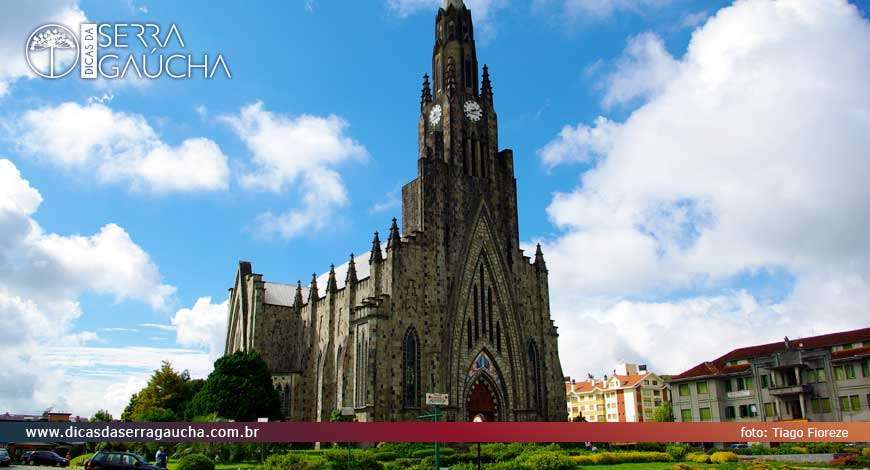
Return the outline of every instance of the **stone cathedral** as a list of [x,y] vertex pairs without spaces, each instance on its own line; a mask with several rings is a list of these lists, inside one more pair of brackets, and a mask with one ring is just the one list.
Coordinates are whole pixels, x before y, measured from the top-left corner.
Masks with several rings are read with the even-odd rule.
[[414,420],[426,407],[426,393],[448,393],[450,404],[442,409],[447,420],[553,421],[566,419],[565,390],[557,346],[557,330],[550,315],[547,268],[539,245],[532,259],[519,248],[517,197],[512,150],[499,150],[493,90],[486,64],[479,75],[471,13],[460,0],[445,0],[436,17],[431,82],[428,75],[423,77],[418,134],[417,177],[402,188],[402,230],[394,218],[384,245],[376,231],[369,251],[312,280],[307,286],[272,283],[253,271],[250,262],[241,262],[229,295],[226,353],[255,349],[266,360],[281,398],[283,415],[289,420],[326,421],[334,411],[353,407],[357,421]]

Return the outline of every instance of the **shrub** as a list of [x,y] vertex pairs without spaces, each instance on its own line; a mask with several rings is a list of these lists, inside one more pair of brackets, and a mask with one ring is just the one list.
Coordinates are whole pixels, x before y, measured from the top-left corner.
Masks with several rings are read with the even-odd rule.
[[796,446],[791,448],[792,453],[797,454],[808,454],[809,452],[808,448],[799,446]]
[[[422,459],[423,458],[435,455],[434,446],[430,446],[429,448],[416,450],[411,453],[411,457]],[[454,449],[447,447],[443,447],[439,449],[440,456],[450,456],[454,455],[455,451]]]
[[526,450],[535,447],[527,444],[517,443],[504,444],[500,443],[495,443],[493,444],[485,444],[481,446],[481,459],[487,462],[501,462],[514,459]]
[[718,464],[726,463],[731,462],[735,462],[739,461],[739,457],[734,452],[727,452],[722,451],[718,452],[714,452],[710,457],[711,463]]
[[769,470],[770,466],[764,461],[760,459],[752,460],[747,467],[747,470]]
[[564,470],[576,468],[576,464],[565,454],[561,452],[547,451],[535,452],[525,453],[518,459],[519,463],[530,469],[537,470]]
[[509,460],[507,461],[494,463],[486,465],[485,468],[488,470],[529,470],[529,467],[522,464],[515,460]]
[[267,458],[262,466],[263,470],[305,470],[317,468],[315,463],[306,461],[302,455],[297,453],[287,453],[283,454],[275,454],[271,455]]
[[864,457],[870,457],[870,447],[865,447],[861,449],[861,455]]
[[708,455],[703,453],[697,452],[693,452],[686,455],[685,458],[686,461],[697,463],[709,463],[710,459]]
[[398,454],[396,452],[388,451],[384,451],[380,452],[375,452],[375,459],[382,462],[395,460],[398,458]]
[[383,465],[385,470],[403,470],[415,467],[419,462],[419,460],[410,458],[400,458],[393,461],[387,462]]
[[674,443],[667,445],[665,451],[671,456],[673,460],[678,461],[682,460],[689,451],[689,447],[687,444],[677,443]]
[[214,462],[204,454],[196,453],[192,453],[181,458],[175,470],[215,470]]
[[673,460],[669,454],[664,452],[651,452],[630,451],[626,452],[604,452],[600,453],[579,455],[570,457],[573,462],[578,465],[607,465],[627,463],[669,462]]
[[841,455],[837,456],[829,462],[829,465],[834,466],[841,466],[852,465],[856,459],[856,455]]
[[677,463],[671,466],[671,470],[694,470],[694,467],[691,466],[685,463]]
[[83,454],[76,457],[71,460],[70,461],[68,466],[71,468],[74,467],[84,467],[86,461],[91,458],[95,454],[91,453]]

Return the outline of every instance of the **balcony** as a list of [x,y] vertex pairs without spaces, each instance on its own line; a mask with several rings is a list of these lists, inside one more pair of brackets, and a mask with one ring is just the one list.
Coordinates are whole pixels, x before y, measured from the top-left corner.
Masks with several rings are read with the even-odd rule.
[[726,394],[727,398],[732,399],[744,398],[752,396],[752,391],[747,389],[745,390],[731,391]]
[[769,391],[770,395],[779,397],[783,396],[801,394],[811,394],[813,390],[812,386],[808,384],[804,384],[800,385],[790,385],[770,387]]

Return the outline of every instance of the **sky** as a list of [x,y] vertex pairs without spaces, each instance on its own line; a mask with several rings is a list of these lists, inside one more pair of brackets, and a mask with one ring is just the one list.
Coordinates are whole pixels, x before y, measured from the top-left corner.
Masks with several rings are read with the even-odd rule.
[[[297,1],[248,3],[42,0],[3,4],[0,19],[0,339],[0,412],[37,413],[51,407],[87,417],[102,407],[117,415],[163,359],[204,378],[224,347],[227,292],[241,258],[270,281],[296,282],[368,249],[373,230],[387,231],[391,217],[401,217],[400,187],[415,176],[421,76],[430,71],[434,17],[441,0]],[[659,374],[675,374],[736,347],[868,326],[870,314],[870,68],[868,3],[839,0],[747,0],[734,2],[678,0],[466,0],[475,18],[479,62],[489,64],[500,126],[500,146],[514,149],[521,239],[526,250],[541,242],[548,263],[552,313],[557,325],[563,373],[576,377],[601,376],[623,361],[643,363]],[[231,75],[182,79],[41,79],[27,69],[22,46],[34,28],[49,22],[77,27],[84,22],[176,24],[190,53],[223,54]]]

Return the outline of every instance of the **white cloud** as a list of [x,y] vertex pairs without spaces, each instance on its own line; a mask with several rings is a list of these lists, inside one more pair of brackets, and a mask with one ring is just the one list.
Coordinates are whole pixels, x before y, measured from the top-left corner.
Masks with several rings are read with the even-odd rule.
[[51,23],[57,23],[68,26],[74,31],[78,31],[78,25],[86,20],[85,14],[80,8],[77,0],[34,0],[26,2],[9,2],[3,4],[3,15],[0,15],[0,99],[6,94],[13,82],[21,78],[31,78],[35,77],[26,64],[24,53],[24,42],[31,32],[42,24]]
[[24,153],[64,169],[95,173],[101,183],[128,183],[133,190],[160,193],[222,190],[228,188],[229,172],[226,157],[215,142],[204,138],[185,139],[179,146],[172,146],[163,141],[141,115],[114,111],[104,104],[94,101],[86,105],[69,102],[27,111],[14,128],[16,141]]
[[[0,158],[0,325],[0,343],[4,344],[4,363],[0,373],[0,384],[0,409],[36,411],[55,404],[58,408],[87,407],[72,399],[88,390],[93,396],[106,387],[85,388],[65,368],[57,369],[47,354],[49,346],[84,352],[88,344],[101,339],[94,332],[73,330],[73,322],[83,314],[77,298],[87,291],[114,297],[118,302],[127,299],[140,301],[156,309],[166,309],[176,288],[163,283],[161,275],[147,253],[135,243],[124,229],[114,224],[106,224],[94,236],[64,235],[45,232],[33,217],[43,198],[21,174],[11,161]],[[71,353],[68,360],[86,360],[81,354]],[[52,380],[41,379],[50,375]],[[118,358],[117,353],[108,356]]]
[[617,61],[615,71],[607,77],[607,88],[602,103],[606,109],[616,104],[625,104],[639,98],[649,99],[667,85],[677,72],[678,62],[667,52],[661,39],[657,35],[650,33],[644,33],[631,38],[622,58]]
[[348,161],[364,161],[368,156],[367,150],[360,144],[345,134],[349,123],[336,115],[321,117],[309,115],[289,116],[268,112],[260,101],[240,109],[240,114],[222,117],[236,132],[252,153],[251,160],[254,169],[240,177],[242,187],[277,192],[295,189],[301,197],[302,205],[281,214],[263,213],[258,218],[264,233],[268,235],[276,233],[290,239],[308,229],[316,229],[325,227],[336,209],[347,204],[348,199],[345,187],[335,167]]
[[[870,173],[870,87],[870,27],[854,6],[839,0],[788,2],[748,0],[722,9],[694,32],[687,53],[681,59],[665,58],[651,35],[641,41],[655,50],[651,61],[648,47],[627,50],[623,69],[618,68],[606,93],[615,103],[640,98],[645,101],[623,122],[604,151],[595,139],[561,135],[538,153],[547,165],[599,158],[572,192],[555,194],[547,212],[562,234],[545,243],[554,308],[564,350],[574,337],[588,337],[582,361],[574,351],[565,351],[566,373],[585,373],[585,366],[605,370],[625,355],[655,364],[664,372],[676,372],[742,344],[865,326],[870,302],[870,203],[865,185]],[[768,272],[784,272],[795,281],[794,289],[775,305],[742,291],[734,293],[720,290],[747,273],[763,276]],[[649,62],[666,64],[667,71],[651,81],[655,86],[635,86]],[[657,303],[637,301],[681,290],[712,293]],[[686,351],[708,351],[689,358],[659,339],[678,332]],[[588,134],[599,127],[580,124],[575,128]],[[695,337],[705,338],[704,347],[690,348]],[[604,349],[591,359],[590,351]]]
[[176,342],[183,346],[208,348],[209,355],[213,360],[223,355],[225,345],[227,322],[227,301],[217,304],[213,304],[210,297],[202,297],[197,300],[192,308],[183,308],[177,311],[172,320],[172,324],[176,329]]
[[604,117],[599,116],[592,127],[584,124],[579,124],[575,127],[566,124],[561,131],[558,138],[550,142],[537,152],[546,166],[552,167],[558,164],[570,162],[588,162],[608,152],[617,136],[619,129],[619,125]]

